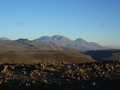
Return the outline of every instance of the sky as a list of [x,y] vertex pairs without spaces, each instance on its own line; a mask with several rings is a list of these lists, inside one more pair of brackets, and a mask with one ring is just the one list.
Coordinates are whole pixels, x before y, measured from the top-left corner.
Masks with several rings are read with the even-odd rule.
[[87,41],[90,42],[96,42],[101,45],[106,46],[120,46],[120,0],[0,0],[0,37],[8,37],[9,39],[14,40],[21,38],[27,38],[31,40],[44,36],[62,35],[74,40],[78,38],[82,38]]

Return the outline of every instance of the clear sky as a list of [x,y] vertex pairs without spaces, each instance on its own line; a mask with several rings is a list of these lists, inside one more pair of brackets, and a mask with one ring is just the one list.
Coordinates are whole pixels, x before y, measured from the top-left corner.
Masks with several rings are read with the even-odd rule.
[[8,38],[13,40],[21,38],[27,38],[31,40],[38,38],[42,36],[63,35],[73,40],[77,39],[78,38],[82,38],[90,42],[96,42],[102,45],[107,46],[105,45],[116,46],[120,46],[120,0],[0,0],[0,37],[8,37]]

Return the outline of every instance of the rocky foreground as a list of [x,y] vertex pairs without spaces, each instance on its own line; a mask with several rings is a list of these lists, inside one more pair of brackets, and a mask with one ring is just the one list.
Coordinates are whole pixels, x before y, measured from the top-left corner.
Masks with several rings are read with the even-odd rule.
[[9,63],[1,64],[0,67],[0,90],[119,90],[120,88],[120,61],[111,61],[107,62],[94,62],[82,64],[72,64],[65,62],[57,63],[59,62],[49,62],[43,63],[25,64],[20,64],[16,63],[8,64]]

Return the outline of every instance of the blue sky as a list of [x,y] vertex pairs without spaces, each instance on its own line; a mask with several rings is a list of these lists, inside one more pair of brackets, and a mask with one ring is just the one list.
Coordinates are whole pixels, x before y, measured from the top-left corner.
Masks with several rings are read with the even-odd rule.
[[78,38],[82,38],[90,42],[96,42],[102,45],[107,46],[107,45],[112,46],[120,46],[120,0],[0,0],[0,37],[7,37],[13,40],[21,38],[27,38],[31,40],[38,38],[42,36],[63,35],[73,40],[74,40]]

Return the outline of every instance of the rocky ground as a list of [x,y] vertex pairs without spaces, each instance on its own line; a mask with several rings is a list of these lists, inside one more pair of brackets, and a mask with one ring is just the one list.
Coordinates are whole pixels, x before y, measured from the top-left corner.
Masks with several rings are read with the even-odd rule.
[[32,64],[23,64],[13,63],[11,64],[7,63],[3,64],[0,64],[0,90],[119,90],[120,88],[120,61],[99,62],[95,62],[80,64],[71,64],[63,61],[63,62],[60,63],[56,62],[36,63]]

